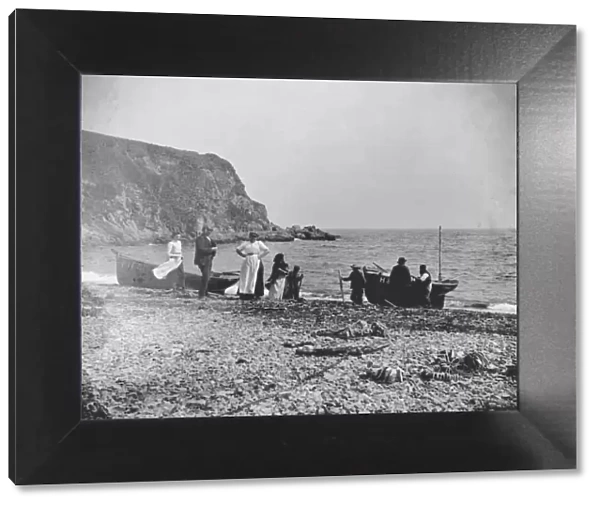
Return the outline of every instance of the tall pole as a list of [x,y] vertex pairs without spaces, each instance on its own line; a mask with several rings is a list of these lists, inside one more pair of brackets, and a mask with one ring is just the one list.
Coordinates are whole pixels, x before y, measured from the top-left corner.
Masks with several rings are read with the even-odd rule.
[[441,254],[442,248],[442,228],[443,227],[439,226],[439,232],[438,259],[438,280],[442,282],[442,269],[441,264],[442,252]]

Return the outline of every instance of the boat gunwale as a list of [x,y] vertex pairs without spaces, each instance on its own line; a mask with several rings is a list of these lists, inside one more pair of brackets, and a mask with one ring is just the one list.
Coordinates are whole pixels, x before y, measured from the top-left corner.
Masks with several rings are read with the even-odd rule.
[[[387,272],[382,272],[377,270],[364,267],[363,270],[364,274],[367,275],[377,276],[387,278],[389,279],[391,273]],[[432,280],[433,285],[450,287],[451,286],[458,287],[459,283],[459,280],[441,280],[443,281],[436,280]]]
[[[136,259],[132,257],[122,253],[118,252],[117,250],[111,249],[111,251],[115,254],[117,258],[117,262],[119,261],[119,257],[126,260],[147,266],[151,268],[157,268],[160,264],[155,264]],[[239,279],[241,273],[234,271],[211,271],[211,277],[217,277],[226,279],[229,278],[234,278]],[[200,276],[202,275],[192,272],[187,272],[187,270],[184,274],[194,276]]]

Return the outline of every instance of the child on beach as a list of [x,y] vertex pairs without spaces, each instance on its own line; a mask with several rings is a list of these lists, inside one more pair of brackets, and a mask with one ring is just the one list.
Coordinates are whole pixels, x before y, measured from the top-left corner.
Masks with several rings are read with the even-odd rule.
[[300,290],[302,282],[304,275],[300,271],[300,267],[295,265],[292,272],[288,274],[286,278],[284,290],[283,299],[300,300]]
[[285,262],[283,253],[279,253],[274,256],[272,271],[266,285],[269,289],[269,293],[268,297],[273,300],[281,300],[283,296],[286,278],[288,274],[288,264]]

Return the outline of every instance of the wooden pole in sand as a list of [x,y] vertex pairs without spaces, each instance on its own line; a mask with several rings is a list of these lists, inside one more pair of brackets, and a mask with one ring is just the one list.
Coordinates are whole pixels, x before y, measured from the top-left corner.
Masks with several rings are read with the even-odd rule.
[[442,255],[442,228],[443,227],[439,226],[438,255],[438,279],[441,283],[442,279],[442,259],[441,261]]
[[342,299],[343,303],[345,301],[344,297],[343,282],[341,272],[339,269],[338,272],[340,288]]

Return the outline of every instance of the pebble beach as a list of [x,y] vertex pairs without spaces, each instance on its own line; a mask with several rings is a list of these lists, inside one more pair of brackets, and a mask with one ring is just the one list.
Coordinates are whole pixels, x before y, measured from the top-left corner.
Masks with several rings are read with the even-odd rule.
[[[82,403],[83,419],[98,419],[349,414],[504,410],[517,409],[517,315],[461,310],[397,309],[370,305],[358,306],[339,300],[314,300],[273,302],[266,300],[243,302],[234,297],[210,296],[200,304],[193,293],[180,293],[116,286],[84,285],[82,289],[82,342],[83,354]],[[343,330],[358,324],[386,329],[372,335],[353,335]],[[470,368],[463,367],[472,353],[483,361]],[[394,372],[392,379],[378,373],[385,370]]]

